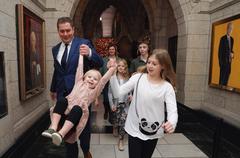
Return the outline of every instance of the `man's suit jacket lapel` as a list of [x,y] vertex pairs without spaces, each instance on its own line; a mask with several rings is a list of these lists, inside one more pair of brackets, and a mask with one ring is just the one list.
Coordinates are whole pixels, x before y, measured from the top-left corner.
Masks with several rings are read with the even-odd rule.
[[54,60],[57,60],[57,56],[60,48],[61,42],[58,44],[57,45],[53,50],[53,56]]
[[60,63],[58,62],[57,57],[58,53],[60,48],[61,42],[54,48],[56,49],[53,49],[53,57],[55,61],[57,67],[58,67],[63,70],[63,69]]

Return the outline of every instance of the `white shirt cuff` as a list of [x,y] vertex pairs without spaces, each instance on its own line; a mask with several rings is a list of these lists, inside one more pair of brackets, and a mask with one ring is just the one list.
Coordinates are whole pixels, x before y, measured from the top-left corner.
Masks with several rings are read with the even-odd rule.
[[90,50],[88,58],[91,59],[92,55],[92,51],[89,47]]

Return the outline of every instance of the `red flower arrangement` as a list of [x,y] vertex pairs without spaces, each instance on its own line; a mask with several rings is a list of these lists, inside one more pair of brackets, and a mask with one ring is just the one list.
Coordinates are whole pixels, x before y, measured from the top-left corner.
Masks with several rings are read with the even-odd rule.
[[114,43],[114,39],[112,38],[99,38],[95,40],[95,44],[96,50],[102,57],[104,57],[108,55],[108,46],[110,43]]

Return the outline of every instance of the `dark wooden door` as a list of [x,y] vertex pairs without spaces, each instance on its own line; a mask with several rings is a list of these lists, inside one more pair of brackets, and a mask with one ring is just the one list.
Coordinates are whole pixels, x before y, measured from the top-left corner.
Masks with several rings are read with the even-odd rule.
[[176,69],[177,55],[177,42],[178,36],[172,36],[174,37],[170,37],[168,40],[168,51],[170,55],[172,61],[173,67],[176,73]]

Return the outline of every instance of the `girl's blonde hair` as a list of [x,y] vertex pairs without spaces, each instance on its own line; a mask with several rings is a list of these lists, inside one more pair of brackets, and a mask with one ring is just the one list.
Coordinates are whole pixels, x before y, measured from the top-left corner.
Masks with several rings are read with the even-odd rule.
[[176,88],[176,75],[173,69],[173,68],[172,64],[171,59],[167,50],[163,49],[155,49],[154,51],[153,49],[153,54],[150,56],[154,56],[157,59],[159,63],[163,68],[161,72],[160,71],[160,76],[164,79],[171,83],[174,88]]
[[90,70],[89,70],[85,73],[83,78],[85,79],[85,77],[91,73],[96,73],[98,77],[98,79],[99,81],[102,77],[101,73],[97,70],[93,69],[92,69]]
[[[125,73],[123,75],[124,78],[128,79],[130,75],[129,74],[128,68],[128,64],[126,60],[121,58],[117,60],[117,64],[119,64],[121,61],[125,66]],[[118,72],[117,71],[117,73],[118,73]]]

